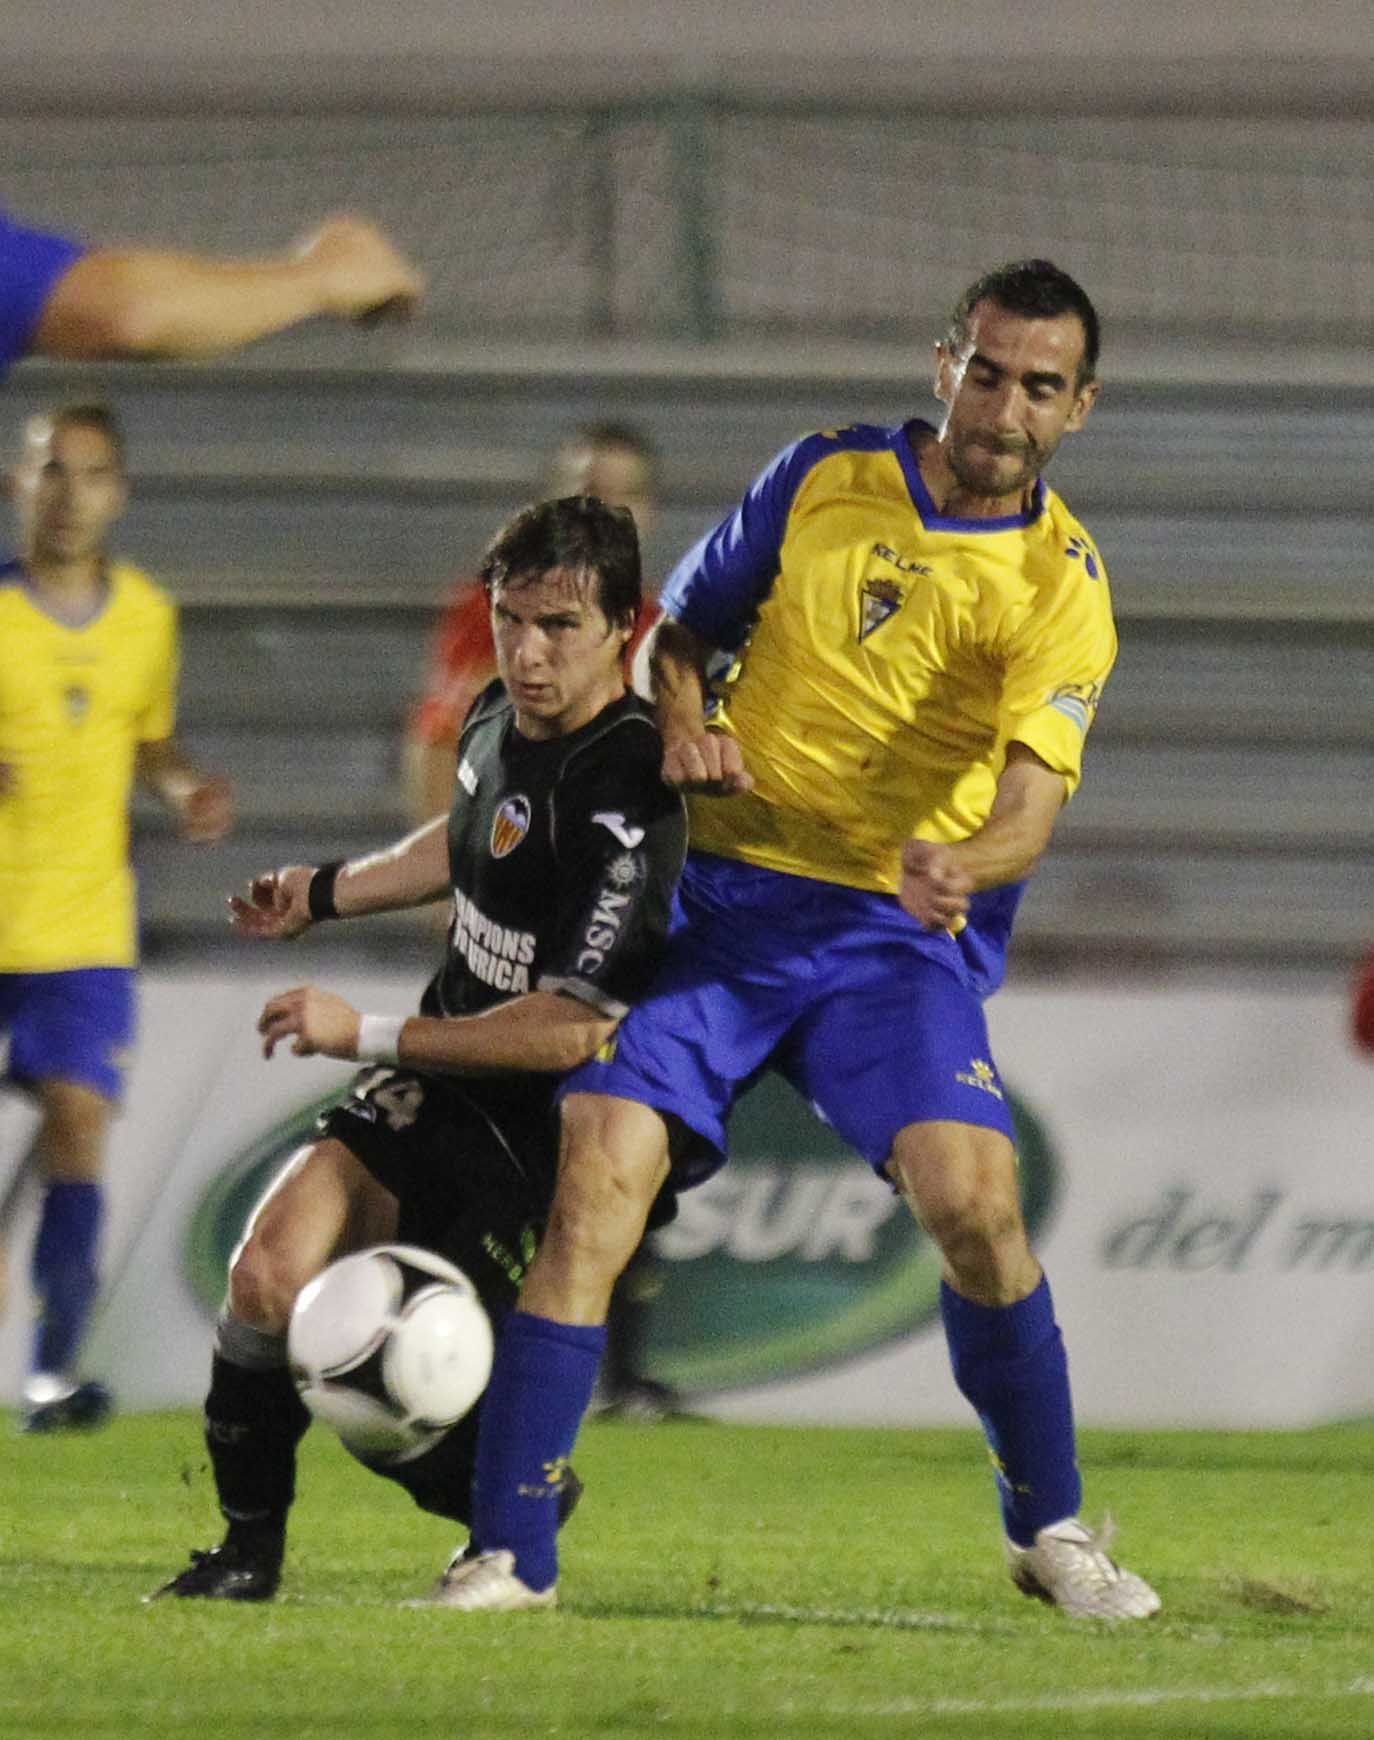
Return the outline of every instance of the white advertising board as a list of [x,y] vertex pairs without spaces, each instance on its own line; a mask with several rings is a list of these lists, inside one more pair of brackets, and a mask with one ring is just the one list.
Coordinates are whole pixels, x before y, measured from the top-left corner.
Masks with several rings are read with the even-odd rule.
[[[1080,1421],[1099,1424],[1295,1425],[1374,1412],[1374,1178],[1368,1160],[1374,1069],[1348,1048],[1342,991],[1156,989],[1114,993],[1079,988],[1007,990],[991,1006],[997,1058],[1036,1134],[1023,1148],[1034,1224],[1067,1339]],[[912,1424],[967,1421],[969,1412],[951,1382],[933,1302],[938,1265],[891,1198],[819,1126],[771,1107],[765,1130],[745,1129],[740,1154],[714,1182],[689,1195],[663,1243],[666,1321],[655,1347],[666,1372],[700,1392],[702,1409],[727,1418]],[[348,1078],[349,1066],[260,1055],[252,1022],[274,978],[145,976],[139,1057],[112,1151],[106,1294],[86,1359],[131,1408],[199,1401],[207,1377],[212,1292],[225,1238],[226,1174],[261,1172],[292,1115]],[[10,1310],[0,1335],[0,1380],[12,1395],[22,1372],[28,1223],[16,1224]],[[398,1011],[414,1005],[415,982],[377,978],[338,986],[367,1008]],[[21,1133],[12,1110],[0,1124],[5,1163]]]

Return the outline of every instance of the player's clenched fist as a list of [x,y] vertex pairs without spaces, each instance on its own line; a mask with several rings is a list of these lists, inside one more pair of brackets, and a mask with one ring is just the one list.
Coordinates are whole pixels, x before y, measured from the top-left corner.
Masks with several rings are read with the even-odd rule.
[[186,841],[196,843],[215,843],[231,832],[236,817],[232,788],[228,780],[217,776],[204,779],[187,791],[178,806],[180,836]]
[[912,839],[903,844],[899,900],[905,910],[929,929],[955,929],[966,916],[974,886],[971,876],[961,868],[953,848],[945,844]]
[[340,317],[367,321],[409,314],[425,292],[425,278],[373,222],[347,213],[330,217],[298,245],[296,258],[317,277],[323,310]]
[[248,899],[233,894],[228,899],[231,926],[241,934],[267,940],[285,940],[301,934],[313,922],[309,906],[309,889],[314,870],[311,866],[291,865],[257,877],[251,882]]
[[319,1054],[349,1060],[356,1058],[361,1015],[357,1009],[340,996],[311,986],[293,988],[268,1000],[258,1020],[257,1028],[264,1041],[264,1057],[271,1058],[277,1045],[291,1038],[293,1055],[303,1056]]
[[718,796],[746,792],[752,788],[754,780],[745,767],[739,746],[735,739],[721,732],[705,730],[695,734],[675,737],[665,742],[662,776],[666,784],[680,789]]

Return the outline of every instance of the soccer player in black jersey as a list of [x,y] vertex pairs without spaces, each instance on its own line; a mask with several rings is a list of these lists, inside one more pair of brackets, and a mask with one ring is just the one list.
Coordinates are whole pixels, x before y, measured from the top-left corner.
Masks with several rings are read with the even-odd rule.
[[[268,1057],[286,1041],[295,1055],[322,1054],[367,1063],[345,1099],[322,1118],[318,1140],[292,1157],[254,1214],[231,1264],[206,1406],[206,1438],[228,1535],[156,1593],[247,1600],[270,1598],[279,1582],[298,1443],[309,1418],[287,1372],[285,1334],[295,1296],[312,1277],[343,1253],[390,1239],[436,1248],[464,1268],[497,1318],[512,1305],[552,1196],[557,1147],[554,1090],[562,1074],[602,1047],[657,967],[686,840],[682,801],[660,781],[661,744],[647,709],[624,688],[622,654],[641,600],[638,541],[630,514],[583,495],[528,507],[496,535],[483,560],[501,679],[476,702],[461,734],[453,809],[386,850],[339,865],[286,867],[255,880],[249,898],[230,901],[237,930],[265,940],[291,938],[318,921],[410,907],[450,893],[454,907],[444,959],[414,1016],[362,1014],[338,995],[306,985],[270,998],[258,1022]],[[477,1410],[426,1455],[389,1470],[425,1508],[467,1523]],[[577,1493],[575,1480],[558,1496],[565,1516]]]

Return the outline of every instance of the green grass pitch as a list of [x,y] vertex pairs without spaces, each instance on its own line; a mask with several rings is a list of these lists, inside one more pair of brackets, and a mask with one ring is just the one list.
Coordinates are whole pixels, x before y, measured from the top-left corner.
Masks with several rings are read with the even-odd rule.
[[1374,1424],[1288,1434],[1084,1433],[1089,1515],[1110,1504],[1121,1522],[1120,1555],[1159,1586],[1166,1605],[1160,1618],[1114,1629],[1077,1625],[1015,1593],[1002,1568],[990,1480],[975,1432],[757,1428],[698,1423],[589,1425],[575,1458],[588,1492],[565,1537],[559,1611],[481,1618],[399,1608],[439,1570],[457,1536],[359,1468],[319,1429],[307,1439],[282,1597],[262,1607],[139,1600],[220,1532],[194,1414],[123,1417],[95,1436],[24,1438],[0,1417],[0,1736],[48,1736],[450,1736],[457,1740],[553,1735],[707,1737],[1037,1737],[1366,1736],[1374,1733]]

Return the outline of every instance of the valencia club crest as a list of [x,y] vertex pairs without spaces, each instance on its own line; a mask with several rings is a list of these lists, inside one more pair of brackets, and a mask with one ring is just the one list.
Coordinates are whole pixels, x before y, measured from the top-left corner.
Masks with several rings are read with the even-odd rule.
[[493,820],[490,839],[491,856],[496,859],[504,858],[514,850],[528,834],[531,818],[531,807],[528,798],[522,794],[513,794],[502,799]]

